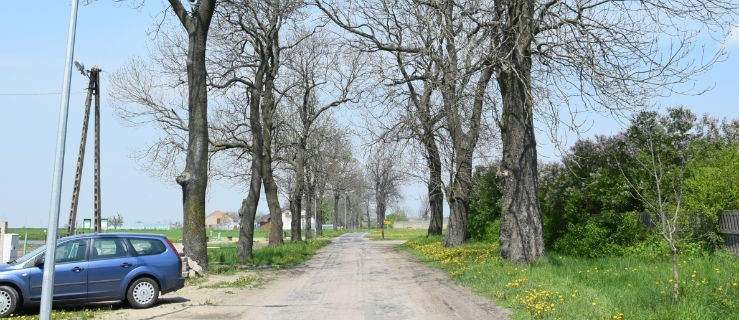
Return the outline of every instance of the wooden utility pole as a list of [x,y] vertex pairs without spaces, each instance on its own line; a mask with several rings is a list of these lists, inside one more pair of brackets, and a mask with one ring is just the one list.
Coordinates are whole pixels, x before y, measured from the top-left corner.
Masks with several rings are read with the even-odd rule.
[[76,217],[80,190],[82,171],[84,162],[86,142],[91,104],[94,95],[95,100],[95,113],[94,170],[94,231],[97,233],[101,231],[101,216],[100,193],[100,167],[99,163],[100,159],[100,112],[99,89],[99,75],[100,69],[94,68],[86,72],[83,66],[77,63],[77,66],[83,74],[89,78],[83,123],[80,146],[74,183],[67,233],[67,235],[74,235],[75,231]]

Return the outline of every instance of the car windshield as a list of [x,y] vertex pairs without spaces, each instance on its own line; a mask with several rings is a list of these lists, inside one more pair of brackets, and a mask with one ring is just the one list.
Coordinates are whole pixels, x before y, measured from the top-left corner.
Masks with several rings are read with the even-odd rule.
[[21,264],[26,262],[45,250],[45,245],[44,245],[21,257],[13,261],[9,262],[9,264]]

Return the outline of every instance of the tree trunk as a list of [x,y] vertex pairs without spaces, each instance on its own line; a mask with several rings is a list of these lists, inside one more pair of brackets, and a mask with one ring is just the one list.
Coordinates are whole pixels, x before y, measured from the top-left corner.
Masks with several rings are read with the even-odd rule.
[[250,185],[247,198],[242,201],[242,205],[239,210],[240,224],[239,240],[237,246],[237,253],[239,261],[242,264],[253,257],[254,224],[261,191],[262,181],[261,171],[262,169],[262,154],[263,148],[262,129],[259,118],[259,96],[257,90],[251,91],[250,115],[250,128],[252,136],[252,153]]
[[677,304],[679,297],[679,272],[678,267],[679,265],[678,252],[674,242],[675,242],[674,236],[671,233],[669,243],[672,255],[672,260],[673,282],[673,305]]
[[296,151],[295,168],[295,186],[290,200],[291,212],[291,241],[302,241],[301,230],[301,222],[302,204],[305,181],[305,160],[306,146],[305,139],[302,137]]
[[333,213],[333,228],[334,230],[338,230],[338,223],[339,209],[339,205],[340,195],[338,191],[334,191]]
[[271,165],[271,156],[267,156],[262,166],[263,170],[263,181],[268,205],[270,213],[271,227],[269,237],[269,246],[275,246],[283,244],[283,236],[282,234],[283,230],[282,215],[277,192],[277,185],[274,179],[273,172]]
[[354,231],[355,227],[354,222],[355,221],[354,214],[351,209],[351,203],[349,195],[347,195],[349,194],[345,195],[345,202],[346,200],[345,208],[348,212],[345,213],[345,217],[350,221],[348,222],[345,221],[345,225],[347,225],[348,230],[350,226]]
[[541,208],[538,200],[537,159],[531,95],[531,43],[533,38],[531,24],[533,9],[531,1],[516,1],[509,9],[511,30],[502,44],[506,53],[510,52],[500,69],[497,79],[501,92],[503,107],[501,131],[503,146],[503,152],[499,176],[503,183],[502,213],[500,231],[501,257],[515,263],[530,262],[544,254]]
[[311,187],[309,183],[307,186],[307,191],[304,196],[306,209],[305,224],[306,235],[305,236],[306,240],[312,239],[312,230],[311,221],[313,214],[313,208],[312,204],[315,198],[313,189]]
[[315,199],[315,181],[310,173],[306,172],[306,188],[305,197],[306,215],[305,219],[306,240],[311,239],[312,237],[312,230],[311,219],[312,221]]
[[428,185],[428,197],[430,214],[430,218],[428,230],[428,235],[442,235],[443,229],[443,196],[441,174],[441,162],[438,150],[434,141],[432,140],[426,147],[429,170],[430,171]]
[[[262,177],[271,220],[271,228],[269,236],[269,246],[275,246],[283,244],[283,234],[282,211],[279,203],[278,192],[278,187],[274,177],[272,153],[273,143],[272,144],[274,129],[274,113],[277,106],[273,96],[274,88],[274,73],[276,73],[275,66],[267,67],[268,70],[265,75],[262,109],[261,110],[263,147],[262,154],[263,154],[262,173]],[[272,57],[272,54],[267,55]]]
[[[316,216],[316,237],[321,236],[323,236],[323,214],[320,206],[317,205]],[[315,200],[317,204],[318,201],[322,201],[323,197],[323,190],[322,188],[319,194],[318,193],[318,198]]]
[[188,144],[185,169],[176,179],[183,191],[183,254],[199,264],[204,270],[208,270],[207,248],[205,228],[205,201],[207,185],[208,151],[207,98],[206,78],[207,72],[205,62],[207,36],[210,22],[215,6],[215,1],[203,1],[198,10],[192,14],[187,13],[179,1],[169,0],[174,10],[188,34],[187,70],[188,86]]
[[382,193],[378,193],[376,197],[376,215],[378,228],[384,229],[385,216],[386,208],[386,200]]
[[460,245],[466,242],[467,238],[468,215],[470,198],[472,187],[471,179],[472,175],[472,151],[463,147],[457,148],[462,151],[456,156],[457,168],[449,197],[450,213],[449,223],[446,234],[444,238],[444,246],[449,247]]
[[241,219],[240,222],[240,227],[239,238],[237,246],[237,253],[240,264],[244,264],[253,257],[253,243],[254,237],[255,219],[261,188],[261,175],[259,175],[260,167],[256,165],[254,160],[252,160],[252,174],[249,191],[247,197],[243,201],[238,213]]

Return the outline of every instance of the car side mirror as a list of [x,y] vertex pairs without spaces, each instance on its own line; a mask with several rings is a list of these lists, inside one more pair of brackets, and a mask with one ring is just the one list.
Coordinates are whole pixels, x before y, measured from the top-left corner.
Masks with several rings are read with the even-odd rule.
[[38,267],[42,267],[44,265],[45,261],[45,257],[46,256],[42,255],[38,257],[34,260],[34,266]]

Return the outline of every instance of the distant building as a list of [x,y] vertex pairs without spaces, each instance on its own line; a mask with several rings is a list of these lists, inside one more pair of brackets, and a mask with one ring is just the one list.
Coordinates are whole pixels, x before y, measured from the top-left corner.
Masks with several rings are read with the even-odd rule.
[[[283,210],[282,218],[283,226],[283,230],[291,230],[292,213],[288,210],[284,211]],[[301,210],[301,219],[300,217],[301,225],[301,229],[305,230],[305,218],[306,214],[305,210]],[[311,228],[315,230],[315,218],[311,216]]]
[[211,229],[228,230],[238,229],[239,223],[238,219],[234,219],[233,216],[219,210],[212,213],[205,218],[206,227]]
[[271,228],[271,218],[269,214],[265,214],[258,217],[257,218],[255,222],[255,227],[258,228],[263,229],[267,229]]
[[[255,222],[255,226],[261,229],[271,229],[271,218],[269,214],[265,214],[257,218]],[[290,210],[285,210],[282,214],[282,226],[284,231],[291,230],[291,220],[292,216]],[[301,216],[301,228],[305,230],[305,212],[303,209]],[[315,218],[311,217],[311,227],[315,230]]]

